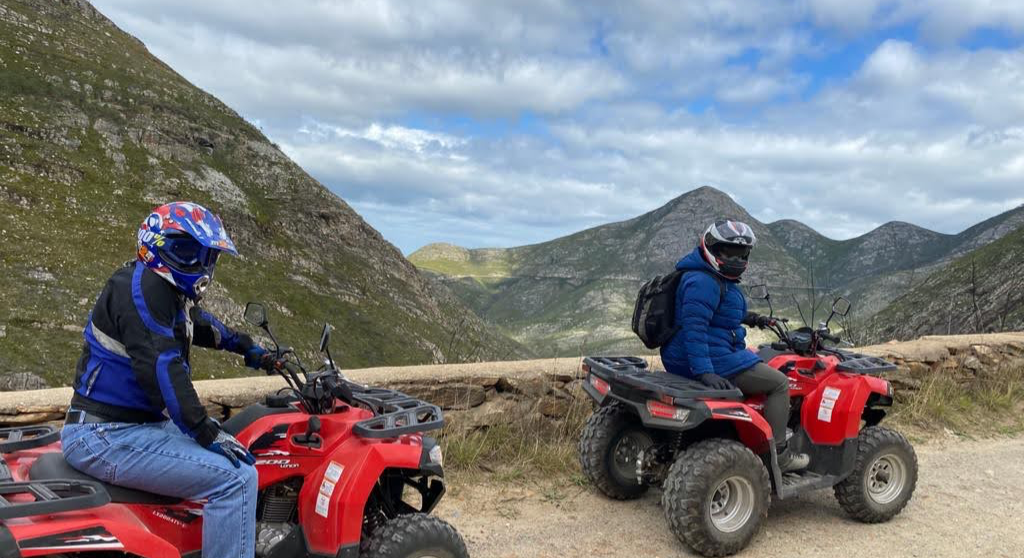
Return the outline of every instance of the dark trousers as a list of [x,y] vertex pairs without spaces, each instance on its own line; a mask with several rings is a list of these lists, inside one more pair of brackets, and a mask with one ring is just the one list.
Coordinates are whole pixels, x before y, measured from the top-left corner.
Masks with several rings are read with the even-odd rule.
[[784,444],[786,440],[786,430],[790,409],[790,405],[787,376],[778,370],[763,363],[759,363],[731,378],[734,384],[746,395],[762,394],[766,395],[764,410],[765,418],[772,428],[776,446]]

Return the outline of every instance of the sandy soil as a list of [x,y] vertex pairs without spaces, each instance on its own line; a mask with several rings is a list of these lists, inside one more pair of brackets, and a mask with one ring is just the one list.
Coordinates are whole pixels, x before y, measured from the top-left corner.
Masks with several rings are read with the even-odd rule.
[[[773,504],[766,525],[742,557],[808,557],[867,556],[948,558],[957,557],[1024,557],[1024,436],[1012,439],[971,441],[947,439],[917,446],[921,472],[914,498],[901,515],[885,525],[864,525],[846,518],[829,489]],[[637,502],[615,502],[599,496],[591,489],[575,486],[567,479],[503,485],[493,481],[457,486],[445,500],[438,513],[453,523],[466,538],[472,558],[613,557],[670,557],[695,555],[669,533],[660,504],[660,492],[653,491]]]

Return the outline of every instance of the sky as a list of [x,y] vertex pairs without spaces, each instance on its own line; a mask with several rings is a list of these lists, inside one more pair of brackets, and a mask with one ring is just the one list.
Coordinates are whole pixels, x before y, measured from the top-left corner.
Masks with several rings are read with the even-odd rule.
[[1024,2],[996,0],[713,0],[703,1],[519,0],[344,1],[336,0],[92,0],[99,9],[185,77],[238,111],[407,254],[430,242],[448,242],[469,247],[513,246],[544,241],[592,226],[635,217],[703,184],[724,190],[760,221],[795,218],[834,238],[851,238],[894,219],[950,233],[1024,203]]

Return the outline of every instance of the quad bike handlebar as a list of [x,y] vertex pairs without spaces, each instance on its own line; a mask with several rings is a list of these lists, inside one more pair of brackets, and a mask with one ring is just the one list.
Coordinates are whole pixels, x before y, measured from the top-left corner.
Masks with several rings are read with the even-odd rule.
[[445,424],[440,407],[390,389],[366,387],[346,379],[336,366],[328,348],[331,326],[325,326],[320,343],[320,350],[328,356],[324,364],[319,370],[309,372],[293,349],[278,343],[267,322],[265,311],[261,310],[259,323],[251,322],[267,332],[274,344],[274,349],[260,362],[260,368],[270,374],[280,374],[288,385],[285,390],[291,391],[301,403],[301,409],[312,415],[329,414],[336,412],[339,401],[350,407],[360,407],[370,411],[374,416],[355,424],[354,433],[365,438],[392,438],[402,435],[439,429]]

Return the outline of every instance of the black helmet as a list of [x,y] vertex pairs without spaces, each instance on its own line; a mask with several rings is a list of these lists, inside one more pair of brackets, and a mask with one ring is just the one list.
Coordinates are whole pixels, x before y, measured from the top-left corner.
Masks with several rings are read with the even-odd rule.
[[738,279],[746,269],[750,252],[756,242],[756,237],[751,227],[739,221],[720,220],[709,226],[699,241],[704,258],[719,274],[728,279]]

